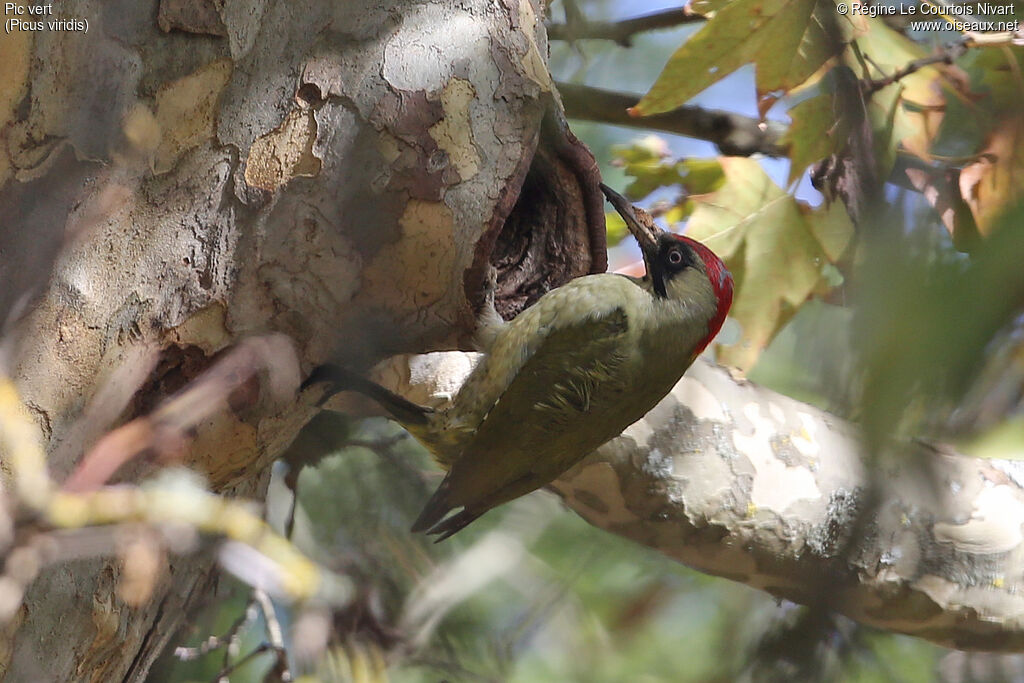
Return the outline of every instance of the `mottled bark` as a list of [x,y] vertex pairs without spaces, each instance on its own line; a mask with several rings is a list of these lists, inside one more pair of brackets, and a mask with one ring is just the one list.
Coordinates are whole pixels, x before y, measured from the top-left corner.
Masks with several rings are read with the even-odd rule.
[[[467,347],[493,264],[498,267],[498,308],[511,315],[555,285],[604,267],[604,229],[594,161],[566,130],[546,67],[547,50],[538,1],[315,0],[164,0],[160,2],[72,0],[56,5],[58,18],[88,21],[88,31],[35,31],[4,36],[6,77],[0,85],[0,305],[3,369],[14,377],[47,443],[51,472],[62,481],[104,432],[142,414],[195,377],[242,338],[273,334],[280,364],[306,370],[332,356],[358,368],[395,353]],[[13,680],[140,680],[195,601],[208,598],[211,559],[175,557],[149,606],[131,609],[114,594],[120,566],[95,560],[49,569],[33,584],[19,618],[5,630],[0,666]],[[259,374],[194,431],[186,460],[225,495],[262,496],[268,468],[312,412],[293,397],[300,373],[293,372],[282,397],[281,379]],[[152,464],[134,463],[117,477],[133,482],[153,470]]]
[[[856,428],[820,410],[740,379],[705,361],[698,361],[656,409],[560,478],[553,487],[567,505],[592,524],[645,545],[696,569],[743,583],[796,602],[826,606],[878,628],[919,636],[949,647],[1016,652],[1024,645],[1024,465],[1014,462],[977,459],[915,442],[888,463],[867,465]],[[455,391],[473,364],[475,354],[449,353],[394,360],[377,368],[377,379],[415,400],[433,404]],[[860,535],[850,540],[859,512],[874,508]],[[873,484],[880,486],[877,506],[868,506],[866,493]]]

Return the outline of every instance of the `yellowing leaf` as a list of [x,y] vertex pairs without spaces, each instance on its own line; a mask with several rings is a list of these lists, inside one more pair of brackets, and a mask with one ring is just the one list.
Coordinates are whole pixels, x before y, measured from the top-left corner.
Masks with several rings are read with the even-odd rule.
[[626,236],[630,234],[622,217],[615,211],[605,213],[606,223],[606,243],[608,247],[617,246]]
[[719,357],[725,363],[749,370],[777,331],[814,292],[828,290],[828,278],[835,277],[829,266],[842,255],[852,234],[852,227],[841,206],[810,211],[773,183],[756,161],[743,158],[723,158],[721,162],[726,182],[713,194],[692,198],[697,207],[689,223],[687,234],[704,242],[725,261],[736,281],[736,292],[731,314],[742,326],[741,343],[722,348]]
[[735,0],[717,9],[712,19],[676,51],[651,89],[633,109],[634,114],[647,115],[668,111],[681,105],[709,86],[747,63],[756,63],[756,81],[758,97],[774,90],[787,90],[803,82],[837,51],[842,42],[827,33],[821,18],[824,11],[831,11],[831,3],[819,5],[818,0]]
[[[936,66],[927,66],[872,94],[868,104],[869,117],[874,129],[881,177],[887,177],[899,145],[923,158],[927,158],[931,143],[937,135],[941,124],[945,101],[942,89],[942,72]],[[927,56],[927,52],[919,45],[885,25],[879,17],[868,22],[868,30],[857,39],[857,45],[871,66],[867,74],[858,74],[873,80],[879,80],[890,76],[914,60]]]
[[984,154],[976,161],[963,168],[960,174],[959,183],[961,193],[974,216],[978,230],[983,235],[988,235],[992,229],[993,222],[999,218],[1003,211],[1020,197],[1021,182],[1024,177],[1024,123],[1017,119],[1008,119],[992,135]]

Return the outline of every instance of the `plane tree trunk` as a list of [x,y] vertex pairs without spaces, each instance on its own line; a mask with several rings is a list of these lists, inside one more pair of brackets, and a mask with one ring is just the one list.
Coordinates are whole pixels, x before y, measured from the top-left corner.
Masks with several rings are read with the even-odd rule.
[[[5,80],[0,87],[0,283],[4,371],[13,377],[46,445],[49,471],[63,482],[102,434],[152,409],[246,339],[262,340],[265,365],[215,412],[192,426],[186,464],[201,471],[219,494],[261,498],[269,467],[312,413],[294,394],[303,372],[331,357],[360,368],[394,353],[466,348],[495,266],[498,309],[510,317],[548,290],[576,276],[605,269],[603,213],[593,158],[568,132],[549,78],[540,2],[523,0],[451,2],[212,0],[113,1],[68,0],[41,21],[66,20],[72,30],[23,30],[4,37]],[[131,608],[116,593],[121,564],[93,558],[49,566],[30,586],[20,610],[5,628],[0,666],[12,680],[141,680],[193,606],[205,600],[215,582],[212,553],[172,557],[150,600]],[[144,458],[118,470],[117,481],[136,482],[154,469]],[[99,485],[107,477],[90,470],[76,485]]]

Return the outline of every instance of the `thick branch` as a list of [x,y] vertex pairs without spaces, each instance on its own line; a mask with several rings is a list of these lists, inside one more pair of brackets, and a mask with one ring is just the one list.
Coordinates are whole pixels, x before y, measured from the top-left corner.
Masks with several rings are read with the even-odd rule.
[[548,40],[564,40],[569,41],[585,39],[611,40],[624,47],[631,46],[633,36],[639,33],[655,30],[673,28],[680,25],[705,21],[706,17],[693,11],[690,6],[686,6],[661,11],[616,22],[567,22],[563,24],[547,24]]
[[[701,360],[653,411],[562,477],[554,487],[568,505],[590,523],[649,546],[693,568],[743,583],[800,603],[821,603],[872,626],[921,637],[951,647],[1010,651],[1024,647],[1024,535],[1024,467],[1017,463],[976,459],[920,445],[870,478],[854,427],[815,408],[730,376],[727,372]],[[393,365],[377,377],[416,400],[429,401],[433,392],[451,392],[470,367],[469,354],[436,354],[414,357],[404,369]],[[870,479],[883,481],[879,508],[852,552],[843,552],[853,520],[863,506]]]
[[782,124],[770,121],[760,122],[753,118],[718,110],[709,110],[694,106],[684,106],[670,112],[644,117],[630,117],[626,110],[640,101],[638,96],[568,83],[556,83],[566,114],[570,118],[672,133],[709,141],[715,144],[724,155],[747,156],[757,153],[775,157],[785,156],[787,152],[781,140],[787,128]]

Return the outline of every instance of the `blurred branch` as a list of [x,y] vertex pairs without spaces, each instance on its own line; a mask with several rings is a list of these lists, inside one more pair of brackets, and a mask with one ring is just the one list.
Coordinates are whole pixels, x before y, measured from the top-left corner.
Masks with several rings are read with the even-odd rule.
[[969,32],[965,33],[966,43],[967,47],[1018,46],[1024,45],[1024,34],[1020,28],[1016,31],[996,32],[991,33]]
[[670,112],[640,118],[630,116],[626,110],[635,105],[640,97],[631,94],[609,91],[592,87],[560,82],[556,84],[561,97],[567,117],[589,121],[671,133],[709,141],[715,144],[724,155],[747,156],[758,153],[774,157],[784,156],[787,152],[781,140],[786,130],[785,125],[772,121],[760,122],[753,118],[718,110],[710,110],[695,106],[684,106]]
[[285,682],[292,681],[293,677],[288,666],[288,661],[282,628],[274,605],[269,595],[264,590],[256,588],[254,592],[254,598],[260,606],[265,621],[268,644],[276,657],[273,671],[275,676],[273,680],[277,680]]
[[274,649],[270,643],[264,642],[249,652],[238,660],[223,667],[212,680],[212,683],[225,683],[230,680],[229,676],[242,667],[260,655],[267,652],[272,652]]
[[13,479],[14,489],[21,503],[34,510],[40,511],[46,508],[56,488],[49,475],[38,429],[21,400],[16,388],[9,378],[0,374],[0,452]]
[[102,485],[124,464],[142,453],[155,453],[167,460],[181,458],[190,440],[190,434],[201,421],[220,411],[242,412],[251,409],[260,398],[269,395],[282,401],[296,387],[299,370],[290,343],[281,335],[269,335],[262,337],[252,337],[238,343],[211,367],[180,391],[164,401],[151,413],[138,418],[107,434],[87,453],[64,485],[64,491],[83,491]]
[[705,21],[706,17],[693,11],[689,5],[657,12],[616,22],[597,22],[570,20],[563,24],[547,24],[547,31],[549,40],[573,41],[583,39],[610,40],[624,47],[631,47],[633,35],[648,31],[673,28],[681,25]]
[[254,600],[242,612],[229,627],[222,636],[210,636],[197,647],[190,647],[180,646],[175,648],[173,656],[182,661],[193,661],[212,652],[222,648],[226,650],[224,667],[228,665],[231,650],[237,646],[240,632],[256,619],[257,613]]
[[[70,558],[110,555],[117,549],[118,532],[130,532],[137,553],[130,553],[132,543],[127,544],[123,562],[127,566],[130,556],[152,568],[135,592],[147,595],[158,569],[157,561],[144,562],[140,524],[151,530],[156,543],[180,553],[197,550],[193,537],[197,532],[225,538],[219,554],[222,566],[253,586],[291,600],[319,599],[328,604],[344,605],[352,592],[347,580],[322,569],[271,529],[252,505],[208,492],[194,474],[183,470],[164,470],[157,478],[139,485],[99,486],[113,470],[103,469],[104,476],[85,478],[92,490],[57,489],[48,472],[38,429],[11,381],[0,374],[0,452],[15,495],[0,515],[7,528],[0,535],[0,545],[4,546],[4,571],[0,578],[0,622],[5,622],[17,614],[26,589],[46,566]],[[182,432],[219,409],[244,410],[259,400],[278,400],[284,394],[294,395],[298,368],[281,361],[280,337],[252,337],[242,342],[184,391],[161,406],[153,423],[164,427],[139,430],[143,436],[126,440],[135,449],[110,448],[112,462],[120,463],[140,448],[167,449],[163,437],[172,436],[177,444]],[[17,507],[33,512],[32,517],[15,517]],[[11,527],[12,518],[18,522],[15,535]],[[252,386],[261,368],[264,376]],[[19,543],[10,548],[13,537]],[[156,556],[162,548],[152,548]]]
[[[828,607],[871,626],[921,637],[951,647],[1006,651],[1024,648],[1024,580],[1019,559],[1024,550],[1024,464],[1013,462],[977,459],[917,442],[907,445],[902,457],[884,463],[878,509],[852,553],[846,552],[854,523],[866,502],[871,474],[860,433],[851,425],[818,409],[734,377],[708,362],[698,361],[656,409],[558,480],[553,487],[570,507],[590,523],[650,547],[700,571],[738,581],[801,604],[820,603],[822,582],[830,587]],[[453,369],[471,365],[450,362],[447,353],[415,357],[421,368],[434,357],[441,370],[434,376],[420,372],[417,384],[392,384],[391,388],[414,397],[434,393],[433,383],[451,386]]]

